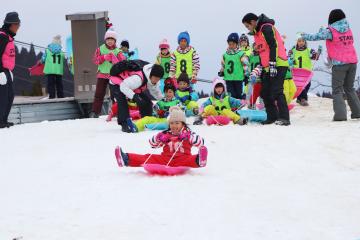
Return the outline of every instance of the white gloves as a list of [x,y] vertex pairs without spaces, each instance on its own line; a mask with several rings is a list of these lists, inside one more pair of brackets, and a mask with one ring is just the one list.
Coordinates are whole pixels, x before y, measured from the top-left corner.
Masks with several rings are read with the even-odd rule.
[[0,75],[0,85],[6,85],[7,81],[7,77],[5,73],[6,72],[1,72]]

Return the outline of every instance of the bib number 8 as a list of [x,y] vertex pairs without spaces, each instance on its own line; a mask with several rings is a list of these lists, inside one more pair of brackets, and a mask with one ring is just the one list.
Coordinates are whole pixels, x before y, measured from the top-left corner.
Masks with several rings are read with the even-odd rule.
[[185,61],[184,59],[180,61],[180,70],[182,73],[186,73],[187,69],[187,64],[186,59]]
[[165,69],[164,69],[166,73],[169,73],[170,71],[170,63],[166,62],[168,63],[165,63],[164,67],[165,65]]

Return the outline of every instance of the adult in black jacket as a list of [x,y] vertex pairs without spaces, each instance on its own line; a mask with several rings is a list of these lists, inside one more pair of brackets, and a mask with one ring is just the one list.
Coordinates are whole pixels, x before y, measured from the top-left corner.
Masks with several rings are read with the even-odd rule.
[[13,126],[15,124],[8,122],[8,118],[14,98],[13,83],[13,76],[12,72],[15,66],[15,53],[14,38],[20,26],[20,20],[17,12],[11,12],[6,15],[4,24],[0,30],[0,128],[4,128]]

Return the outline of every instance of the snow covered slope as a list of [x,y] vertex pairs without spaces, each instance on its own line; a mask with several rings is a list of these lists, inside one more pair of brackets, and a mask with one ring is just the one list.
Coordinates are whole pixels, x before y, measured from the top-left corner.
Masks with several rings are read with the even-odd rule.
[[208,166],[203,169],[192,170],[189,175],[173,177],[156,177],[146,175],[142,169],[118,169],[113,154],[115,145],[122,145],[126,151],[145,153],[152,151],[146,140],[155,133],[123,134],[115,122],[107,123],[102,119],[93,119],[27,124],[0,131],[0,240],[21,237],[25,240],[108,239],[144,239],[148,240],[177,239],[217,240],[221,239],[270,240],[356,240],[360,238],[360,121],[352,121],[337,123],[331,122],[332,114],[331,99],[310,98],[311,107],[305,108],[296,107],[292,113],[292,125],[288,127],[251,125],[242,127],[238,126],[213,127],[201,126],[191,128],[204,137],[209,150]]

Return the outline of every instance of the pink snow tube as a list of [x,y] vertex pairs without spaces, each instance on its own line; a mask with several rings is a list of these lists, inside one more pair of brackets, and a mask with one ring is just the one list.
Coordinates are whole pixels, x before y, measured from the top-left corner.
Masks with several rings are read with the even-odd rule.
[[180,175],[184,174],[191,169],[189,168],[191,167],[186,167],[182,166],[178,167],[170,167],[165,165],[157,164],[146,164],[142,167],[144,167],[144,170],[151,174],[156,175],[171,176],[176,175]]
[[294,96],[294,99],[298,97],[309,82],[310,82],[313,75],[313,72],[309,70],[305,69],[295,68],[292,69],[292,74],[294,82],[297,88],[297,90]]
[[208,116],[206,119],[206,124],[209,125],[221,125],[219,126],[228,125],[230,122],[230,118],[226,117],[227,116],[223,116],[219,115],[221,116]]

